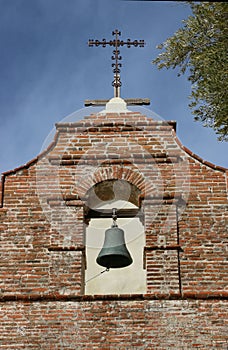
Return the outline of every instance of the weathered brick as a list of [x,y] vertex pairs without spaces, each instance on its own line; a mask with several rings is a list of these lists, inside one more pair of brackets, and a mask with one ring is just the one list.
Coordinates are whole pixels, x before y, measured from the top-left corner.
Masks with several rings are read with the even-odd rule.
[[[175,123],[149,119],[139,113],[92,115],[76,123],[58,123],[56,135],[52,144],[39,156],[23,166],[3,174],[1,186],[0,229],[1,249],[0,268],[0,348],[5,349],[131,349],[227,349],[227,254],[227,170],[205,161],[180,144],[175,134]],[[145,294],[101,295],[84,295],[84,277],[86,266],[85,232],[88,221],[84,219],[88,208],[88,196],[103,183],[116,180],[126,181],[133,192],[128,199],[142,208],[145,238],[144,262],[147,278],[147,290]],[[122,199],[125,193],[120,192],[117,199]]]

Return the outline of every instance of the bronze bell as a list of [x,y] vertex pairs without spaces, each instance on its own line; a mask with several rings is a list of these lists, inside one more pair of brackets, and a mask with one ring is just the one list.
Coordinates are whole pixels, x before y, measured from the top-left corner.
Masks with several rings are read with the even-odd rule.
[[105,231],[105,237],[104,244],[96,260],[97,263],[102,266],[108,268],[106,269],[113,268],[122,268],[130,265],[133,261],[129,252],[126,246],[124,236],[124,231],[117,226],[116,221],[117,217],[115,213],[115,209],[113,209],[113,226]]

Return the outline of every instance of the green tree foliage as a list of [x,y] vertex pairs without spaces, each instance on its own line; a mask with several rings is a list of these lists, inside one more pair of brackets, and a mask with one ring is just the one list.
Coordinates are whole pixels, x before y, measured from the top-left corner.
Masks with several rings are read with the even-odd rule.
[[192,110],[195,120],[203,121],[203,125],[211,127],[216,131],[219,140],[228,140],[228,110],[227,91],[228,83],[227,74],[228,32],[227,24],[228,14],[228,4],[225,2],[196,2],[186,1],[191,7],[192,15],[183,21],[184,26],[181,28],[163,43],[157,47],[163,50],[152,63],[156,64],[159,69],[166,68],[174,68],[179,67],[179,75],[186,73],[188,74],[188,79],[192,84],[191,100],[189,106]]

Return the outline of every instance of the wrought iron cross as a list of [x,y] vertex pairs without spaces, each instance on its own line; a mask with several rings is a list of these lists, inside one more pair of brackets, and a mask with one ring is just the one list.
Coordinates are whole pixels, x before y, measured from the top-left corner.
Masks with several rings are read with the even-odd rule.
[[111,33],[115,36],[115,39],[108,41],[107,42],[105,38],[102,41],[89,39],[88,44],[90,47],[95,46],[99,46],[106,47],[107,45],[112,46],[116,49],[113,50],[112,60],[116,63],[112,63],[114,78],[112,85],[114,88],[114,96],[116,97],[120,97],[120,88],[122,84],[120,78],[120,67],[122,67],[122,64],[118,62],[123,59],[120,55],[119,47],[126,45],[129,49],[131,46],[138,47],[144,47],[145,43],[144,44],[144,40],[136,40],[132,41],[128,38],[127,41],[120,40],[119,37],[122,33],[120,31],[116,29],[116,30]]

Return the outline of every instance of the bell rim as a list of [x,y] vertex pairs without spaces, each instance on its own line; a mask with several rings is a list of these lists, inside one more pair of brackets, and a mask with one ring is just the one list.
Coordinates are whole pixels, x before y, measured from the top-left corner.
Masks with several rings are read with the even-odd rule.
[[[99,255],[96,260],[97,264],[101,265],[100,266],[108,268],[108,269],[113,268],[124,268],[130,266],[133,262],[133,260],[131,256],[130,257],[130,253],[128,257],[120,254],[113,254],[109,253],[111,254],[107,254],[103,257],[99,257]],[[108,260],[107,258],[108,256],[112,256],[112,260],[113,260],[111,264],[108,264],[107,261]],[[121,258],[121,259],[117,259],[119,258],[117,257]],[[121,260],[121,264],[120,261],[120,260]],[[101,260],[105,260],[103,261]],[[119,265],[118,263],[119,261]],[[106,263],[105,261],[106,260]]]

